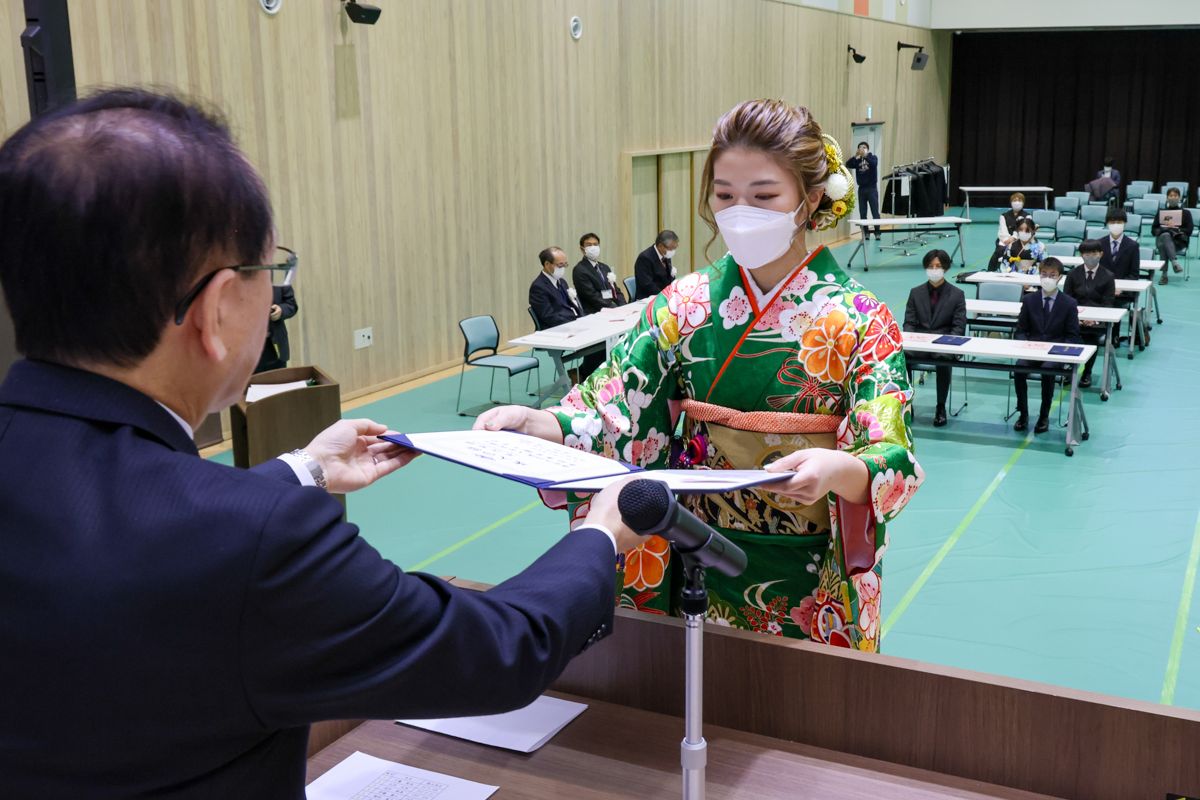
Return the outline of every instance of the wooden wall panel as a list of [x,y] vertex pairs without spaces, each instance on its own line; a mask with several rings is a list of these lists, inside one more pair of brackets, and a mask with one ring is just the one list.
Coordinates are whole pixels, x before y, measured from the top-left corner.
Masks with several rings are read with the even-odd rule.
[[[877,118],[887,119],[888,151],[898,161],[945,153],[951,35],[766,0],[416,0],[386,5],[379,25],[351,26],[336,2],[290,1],[272,18],[248,0],[70,0],[78,86],[135,83],[169,87],[210,100],[225,111],[241,144],[271,187],[281,241],[296,247],[303,257],[296,287],[301,311],[291,326],[296,360],[326,367],[349,396],[450,365],[462,351],[456,321],[473,313],[494,313],[505,337],[528,331],[526,289],[537,271],[537,250],[555,243],[576,257],[578,235],[594,229],[604,241],[606,259],[624,277],[647,240],[633,229],[633,178],[626,153],[704,147],[717,117],[740,99],[772,95],[808,104],[826,129],[838,135],[872,103]],[[0,64],[0,98],[7,130],[23,117],[23,81],[19,50]],[[908,71],[911,54],[895,55],[897,40],[924,44],[933,59],[925,73]],[[369,325],[376,331],[373,348],[352,350],[352,330]],[[9,0],[0,29],[19,27],[20,0]],[[584,37],[572,42],[566,28],[572,14],[584,19]],[[869,56],[862,66],[848,62],[847,43]]]
[[687,274],[703,264],[693,264],[693,252],[690,229],[692,213],[691,208],[692,183],[691,178],[691,152],[663,154],[658,160],[659,195],[658,200],[658,222],[661,229],[671,229],[681,238],[673,262],[679,275]]
[[659,169],[657,156],[634,157],[632,164],[632,185],[631,204],[632,234],[631,247],[612,256],[616,259],[608,262],[622,277],[633,274],[633,266],[636,255],[653,243],[659,230]]
[[29,119],[28,97],[24,69],[24,55],[18,38],[26,26],[22,0],[6,0],[0,11],[0,40],[5,44],[0,49],[0,131],[5,137]]

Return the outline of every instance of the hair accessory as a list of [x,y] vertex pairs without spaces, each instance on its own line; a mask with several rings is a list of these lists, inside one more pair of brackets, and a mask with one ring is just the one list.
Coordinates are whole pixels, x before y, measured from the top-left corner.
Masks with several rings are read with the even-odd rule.
[[827,134],[821,134],[828,167],[828,174],[824,186],[824,197],[810,218],[809,227],[813,230],[827,230],[832,228],[856,206],[856,190],[850,172],[843,162],[841,148],[835,139]]

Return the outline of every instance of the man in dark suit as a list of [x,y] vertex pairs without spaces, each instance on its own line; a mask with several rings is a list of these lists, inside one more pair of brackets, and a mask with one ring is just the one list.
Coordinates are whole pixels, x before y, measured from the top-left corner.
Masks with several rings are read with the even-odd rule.
[[[6,691],[0,710],[0,797],[156,797],[303,798],[308,723],[329,719],[457,716],[517,709],[534,699],[576,654],[611,630],[615,549],[628,550],[638,539],[623,526],[612,493],[598,495],[581,530],[570,533],[522,573],[484,594],[462,590],[431,576],[404,573],[363,540],[330,493],[354,491],[402,467],[414,453],[376,439],[387,428],[369,420],[341,420],[300,450],[245,471],[198,458],[190,428],[241,396],[262,349],[272,282],[270,254],[274,227],[265,188],[220,121],[173,98],[132,90],[110,90],[39,116],[0,147],[0,277],[22,354],[0,389],[0,639],[0,683]],[[396,498],[400,521],[405,503],[453,501],[449,486],[444,497]],[[84,314],[75,301],[81,284],[90,288]]]
[[[1058,291],[1058,283],[1062,275],[1062,264],[1057,258],[1047,257],[1040,266],[1041,291],[1027,293],[1023,296],[1014,339],[1044,342],[1081,343],[1077,303],[1072,297]],[[1041,374],[1041,405],[1034,432],[1039,435],[1049,430],[1049,415],[1055,384],[1055,374]],[[1014,431],[1026,431],[1028,426],[1027,374],[1018,371],[1014,374],[1015,392],[1017,399],[1018,417],[1014,427]],[[1019,360],[1018,366],[1037,366],[1038,362]],[[1051,362],[1041,362],[1041,366],[1048,369],[1060,366]]]
[[[583,309],[572,295],[564,276],[568,265],[566,253],[558,247],[549,247],[538,253],[542,270],[531,284],[528,296],[529,305],[541,329],[549,328],[570,322],[583,316]],[[600,344],[585,355],[578,369],[571,368],[571,380],[576,383],[585,379],[605,361],[604,347]]]
[[652,297],[659,293],[676,278],[676,269],[671,263],[678,246],[678,237],[672,230],[663,230],[658,233],[655,244],[640,253],[635,262],[636,299],[640,300]]
[[[1115,281],[1111,273],[1100,264],[1105,243],[1095,240],[1086,240],[1080,246],[1079,251],[1084,263],[1067,274],[1064,284],[1064,292],[1074,298],[1080,307],[1116,307]],[[1104,329],[1099,323],[1080,321],[1080,332],[1083,342],[1097,346],[1097,352],[1086,363],[1080,382],[1081,387],[1086,388],[1092,386],[1092,370],[1098,354],[1104,343]]]
[[290,349],[287,329],[284,321],[295,316],[298,310],[293,288],[289,286],[274,286],[272,290],[272,302],[269,312],[269,319],[267,335],[262,354],[255,370],[256,373],[271,370],[285,368],[290,358]]
[[572,279],[577,292],[579,301],[585,314],[593,314],[604,308],[611,308],[625,304],[626,299],[613,272],[608,265],[600,261],[600,239],[595,233],[586,233],[580,240],[580,249],[584,256],[572,269]]
[[[951,261],[950,256],[943,250],[935,249],[927,253],[923,259],[927,281],[911,290],[906,307],[903,330],[909,332],[931,333],[960,336],[964,335],[966,327],[966,309],[964,293],[954,285],[945,282],[945,268]],[[933,423],[936,428],[947,425],[946,403],[951,384],[952,366],[948,364],[936,368],[937,400]],[[939,360],[954,361],[954,356],[938,356]]]
[[[1115,280],[1136,280],[1140,278],[1140,248],[1136,241],[1125,235],[1125,226],[1128,218],[1125,210],[1119,207],[1114,207],[1109,209],[1106,215],[1106,222],[1110,235],[1104,238],[1101,265],[1111,272]],[[1137,301],[1137,295],[1129,293],[1117,293],[1117,303],[1130,306]],[[1119,326],[1113,332],[1119,337]]]

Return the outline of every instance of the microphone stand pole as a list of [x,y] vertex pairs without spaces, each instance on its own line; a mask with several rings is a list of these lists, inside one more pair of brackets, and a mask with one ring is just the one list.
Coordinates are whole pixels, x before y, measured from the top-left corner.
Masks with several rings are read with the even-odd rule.
[[683,800],[705,800],[705,775],[707,756],[707,743],[702,734],[703,710],[703,629],[708,608],[708,596],[705,584],[705,568],[690,556],[683,555],[682,560],[685,577],[685,584],[681,599],[681,609],[685,622],[685,736],[681,743],[681,755]]

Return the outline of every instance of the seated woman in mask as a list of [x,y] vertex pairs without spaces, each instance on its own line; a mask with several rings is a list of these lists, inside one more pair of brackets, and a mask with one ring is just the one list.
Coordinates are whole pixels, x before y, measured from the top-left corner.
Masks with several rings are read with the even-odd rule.
[[1045,245],[1035,238],[1036,224],[1029,218],[1020,220],[1016,227],[1013,239],[1004,247],[1000,262],[1000,270],[1006,272],[1011,271],[1029,274],[1036,274],[1040,264],[1045,257]]

